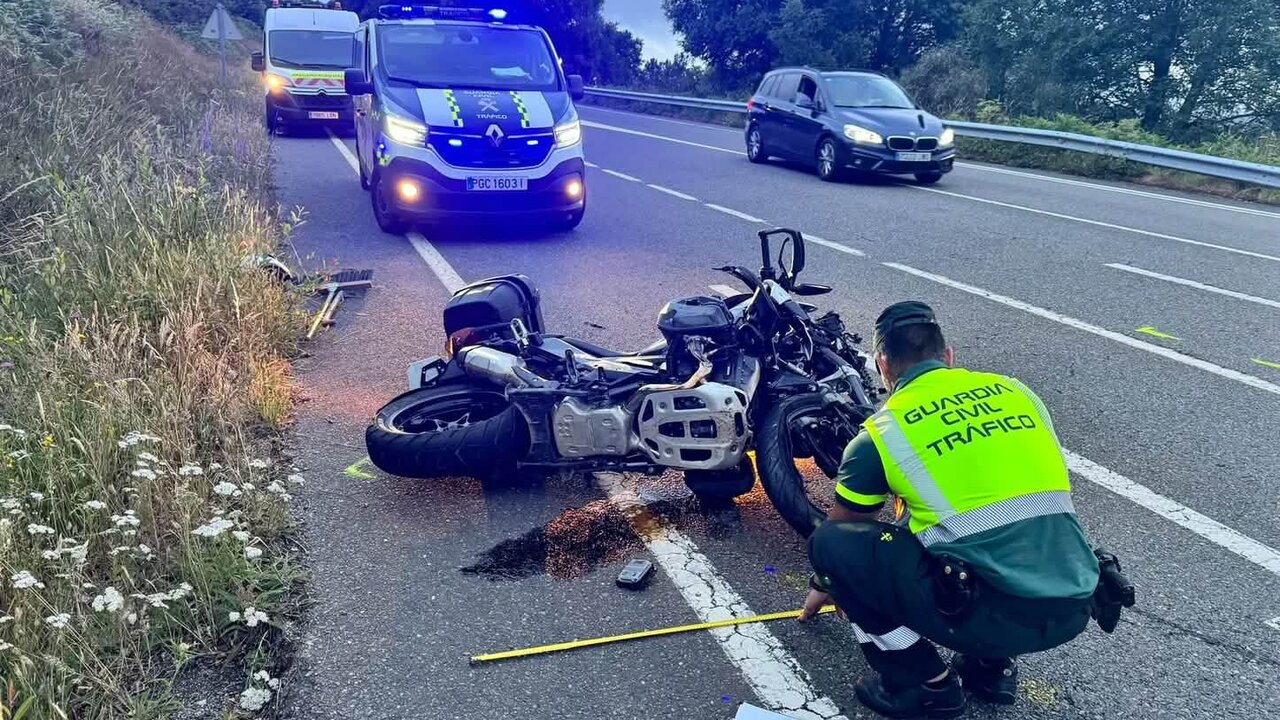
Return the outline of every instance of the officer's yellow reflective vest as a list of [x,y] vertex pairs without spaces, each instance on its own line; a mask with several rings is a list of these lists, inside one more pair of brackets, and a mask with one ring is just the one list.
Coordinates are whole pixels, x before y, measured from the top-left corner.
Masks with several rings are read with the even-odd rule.
[[909,527],[924,546],[951,542],[1024,519],[1053,514],[1074,512],[1065,460],[1047,412],[1040,400],[1021,382],[1004,376],[961,369],[939,369],[925,372],[891,395],[883,408],[863,424],[879,451],[890,490],[903,499],[910,514]]

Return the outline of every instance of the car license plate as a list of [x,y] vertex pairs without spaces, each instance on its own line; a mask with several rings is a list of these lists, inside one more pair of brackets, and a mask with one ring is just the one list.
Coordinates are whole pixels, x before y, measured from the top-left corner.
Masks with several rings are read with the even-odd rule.
[[931,161],[931,152],[896,152],[896,160],[903,162],[927,162]]
[[468,191],[522,191],[527,190],[527,178],[523,177],[488,176],[471,176],[466,178],[466,187]]
[[339,119],[339,113],[331,111],[312,111],[307,114],[310,119],[327,120],[335,120]]

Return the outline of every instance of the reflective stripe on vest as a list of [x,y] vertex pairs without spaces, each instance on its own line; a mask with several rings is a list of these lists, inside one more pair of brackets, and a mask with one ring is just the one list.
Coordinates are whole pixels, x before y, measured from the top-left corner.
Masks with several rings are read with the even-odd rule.
[[888,651],[907,650],[922,639],[918,633],[904,626],[899,627],[883,635],[873,635],[865,632],[855,623],[851,623],[857,641],[861,644],[873,644],[881,650]]
[[880,453],[890,490],[902,498],[910,511],[910,528],[926,546],[950,542],[1028,518],[1073,511],[1067,468],[1047,413],[1037,397],[1021,383],[1002,376],[959,369],[937,369],[921,375],[890,396],[883,409],[863,423]]

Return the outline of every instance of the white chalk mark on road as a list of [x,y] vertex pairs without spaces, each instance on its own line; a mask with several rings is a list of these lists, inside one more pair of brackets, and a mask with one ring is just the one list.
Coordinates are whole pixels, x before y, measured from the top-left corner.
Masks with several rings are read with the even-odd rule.
[[1185,286],[1233,298],[1280,309],[1280,301],[1247,294],[1219,287],[1180,277],[1166,275],[1145,269],[1118,263],[1107,263],[1107,267],[1135,274]]
[[[610,473],[596,474],[597,485],[629,519],[656,561],[703,623],[756,614],[729,584],[689,538],[650,515],[635,492],[625,486],[622,476]],[[740,671],[761,701],[772,709],[806,720],[843,718],[837,706],[813,688],[807,673],[770,630],[761,623],[709,630],[729,659]]]

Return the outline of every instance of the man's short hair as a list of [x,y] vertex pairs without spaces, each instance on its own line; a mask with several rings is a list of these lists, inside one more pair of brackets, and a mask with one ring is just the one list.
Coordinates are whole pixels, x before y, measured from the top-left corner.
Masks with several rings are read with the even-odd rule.
[[927,304],[917,301],[907,301],[894,304],[885,309],[877,319],[873,347],[875,352],[884,356],[891,372],[897,377],[917,363],[929,360],[945,361],[946,342],[932,310]]

